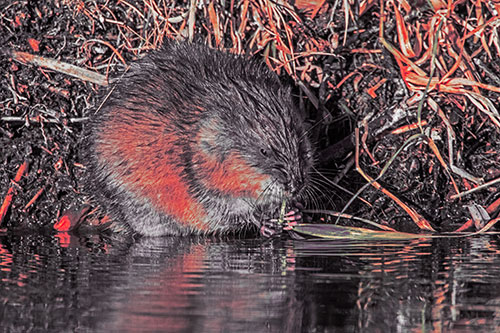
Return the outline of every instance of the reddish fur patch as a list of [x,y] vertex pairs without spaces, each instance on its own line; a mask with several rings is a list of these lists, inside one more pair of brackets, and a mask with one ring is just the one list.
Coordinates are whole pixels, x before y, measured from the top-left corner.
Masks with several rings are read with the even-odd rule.
[[[180,176],[183,171],[180,158],[181,150],[176,144],[177,137],[173,134],[165,131],[168,125],[161,116],[149,113],[147,118],[142,118],[128,110],[123,108],[110,111],[111,120],[103,126],[108,131],[99,135],[100,142],[97,148],[102,159],[109,162],[117,168],[126,168],[122,170],[114,170],[118,174],[122,174],[120,180],[125,184],[135,193],[147,198],[160,210],[187,226],[192,226],[202,231],[208,229],[208,225],[205,223],[206,215],[202,205],[195,200],[189,193],[187,184]],[[117,166],[123,161],[127,162],[125,166]]]
[[239,154],[234,152],[229,155],[223,163],[219,163],[215,158],[203,152],[200,152],[202,167],[201,169],[205,172],[204,178],[206,187],[212,189],[231,195],[235,197],[242,196],[248,196],[256,198],[259,196],[262,190],[262,183],[267,180],[269,176],[261,174],[258,170],[247,163]]

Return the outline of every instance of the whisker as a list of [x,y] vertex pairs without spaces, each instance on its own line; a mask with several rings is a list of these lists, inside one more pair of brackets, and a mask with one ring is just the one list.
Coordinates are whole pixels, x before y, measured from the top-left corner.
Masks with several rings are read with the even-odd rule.
[[[314,184],[315,186],[310,188],[312,189],[310,190],[314,190],[319,194],[317,195],[313,195],[315,194],[311,192],[311,194],[314,198],[314,202],[316,206],[318,209],[323,208],[319,201],[319,195],[320,193],[322,198],[326,199],[328,205],[332,207],[336,207],[331,196],[325,194],[331,193],[335,195],[339,195],[335,192],[330,190],[331,189],[327,187],[325,191],[321,190],[320,185],[323,186],[325,185],[321,184]],[[341,198],[340,195],[339,198]]]
[[[332,189],[332,181],[320,173],[316,172],[316,173],[311,175],[310,181],[312,186],[310,187],[317,193],[316,197],[320,196],[327,199],[328,201],[327,203],[333,207],[336,206],[332,200],[331,196],[324,194],[332,194],[337,196],[341,200],[345,199],[337,192]],[[318,175],[322,178],[316,177]]]
[[325,176],[320,172],[313,167],[313,168],[319,176],[321,176],[324,181],[340,190],[341,190],[347,193],[352,196],[354,195],[354,193],[343,187],[334,182]]
[[273,188],[273,185],[278,181],[277,179],[273,179],[264,189],[261,194],[257,197],[256,202],[253,206],[254,209],[259,216],[259,220],[261,221],[267,217],[265,214],[266,212],[260,208],[259,202],[265,201],[264,200],[264,198],[268,196],[281,195],[281,193],[275,193],[271,192]]

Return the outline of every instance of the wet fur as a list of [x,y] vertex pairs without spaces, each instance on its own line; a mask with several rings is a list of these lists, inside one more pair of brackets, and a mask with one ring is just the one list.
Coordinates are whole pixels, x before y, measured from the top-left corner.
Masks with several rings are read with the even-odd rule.
[[96,110],[86,131],[84,161],[88,167],[86,183],[87,192],[101,205],[112,220],[142,235],[158,236],[232,232],[240,230],[251,224],[259,226],[264,215],[274,212],[280,205],[283,197],[298,198],[308,184],[308,174],[311,167],[311,146],[303,128],[303,121],[292,104],[289,87],[259,61],[214,50],[200,44],[180,43],[169,41],[159,50],[151,53],[133,65],[114,87],[100,109]]

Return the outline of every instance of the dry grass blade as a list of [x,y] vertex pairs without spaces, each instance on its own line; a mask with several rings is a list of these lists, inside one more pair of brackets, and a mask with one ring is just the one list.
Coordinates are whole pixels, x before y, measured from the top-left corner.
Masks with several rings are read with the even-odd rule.
[[455,194],[455,195],[450,196],[451,199],[455,199],[463,197],[467,195],[475,192],[489,187],[496,184],[500,183],[500,178],[498,178],[493,180],[492,180],[474,188],[470,189],[470,190]]
[[489,99],[479,94],[472,92],[464,92],[465,96],[467,96],[472,103],[481,111],[487,115],[496,126],[500,127],[500,116],[495,106]]
[[458,193],[460,192],[456,183],[450,172],[448,165],[447,165],[437,147],[433,139],[431,138],[427,138],[429,146],[440,163],[448,176],[450,179],[457,194]]
[[215,11],[213,2],[210,2],[208,9],[210,21],[212,25],[213,31],[215,38],[217,47],[218,46],[219,46],[221,42],[221,33],[219,25],[219,21],[218,16]]
[[399,10],[395,2],[393,2],[393,6],[395,14],[396,19],[396,23],[398,38],[402,52],[407,57],[414,57],[415,55],[410,42],[407,28]]

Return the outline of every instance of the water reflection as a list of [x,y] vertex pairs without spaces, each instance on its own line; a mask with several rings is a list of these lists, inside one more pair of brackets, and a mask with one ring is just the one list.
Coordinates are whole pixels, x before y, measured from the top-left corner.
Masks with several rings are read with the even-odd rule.
[[205,239],[145,238],[130,244],[106,241],[99,238],[65,239],[50,236],[28,235],[23,236],[3,235],[0,239],[0,331],[50,330],[55,331],[86,331],[245,332],[262,332],[357,331],[464,330],[495,330],[500,320],[500,289],[497,281],[500,271],[499,245],[497,236],[485,236],[469,239],[427,239],[398,242],[315,242]]

